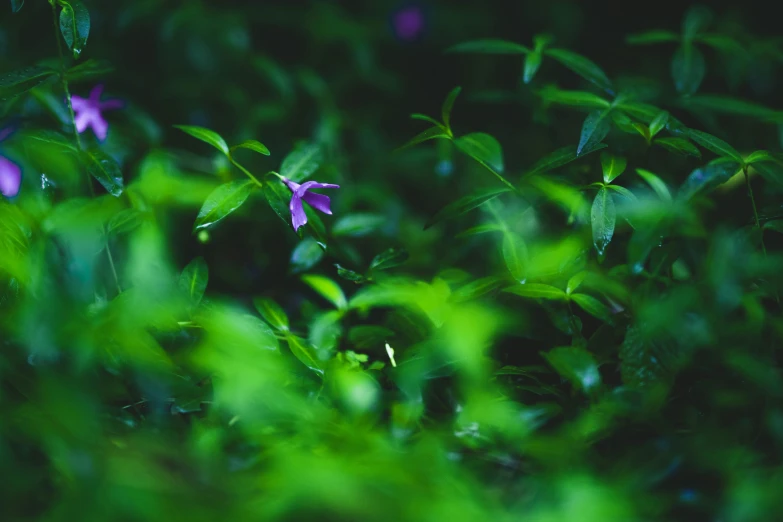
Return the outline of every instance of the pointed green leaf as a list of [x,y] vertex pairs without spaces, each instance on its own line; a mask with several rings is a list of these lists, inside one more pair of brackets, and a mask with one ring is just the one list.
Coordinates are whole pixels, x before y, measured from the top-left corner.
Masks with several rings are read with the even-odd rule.
[[280,331],[289,331],[289,320],[287,315],[281,307],[272,299],[258,297],[253,300],[254,306],[264,320],[274,328]]
[[685,139],[677,137],[667,137],[663,138],[658,138],[652,143],[661,146],[672,152],[686,156],[692,156],[697,158],[701,158],[701,153],[697,147]]
[[753,168],[758,171],[765,180],[778,186],[779,188],[783,186],[783,164],[776,160],[771,161],[757,161],[753,164]]
[[742,56],[746,54],[746,51],[742,44],[733,38],[725,35],[715,34],[702,34],[693,39],[696,41],[701,42],[721,52]]
[[638,198],[630,191],[622,186],[614,185],[607,185],[608,189],[616,192],[623,198],[627,199],[631,202],[637,202]]
[[511,232],[505,232],[502,243],[502,253],[507,268],[514,279],[518,282],[523,282],[526,277],[526,268],[528,265],[528,250],[525,241],[519,236]]
[[447,134],[442,126],[437,126],[426,130],[417,135],[401,146],[394,150],[398,152],[421,143],[427,141],[434,139],[451,139],[451,137]]
[[771,161],[776,162],[780,162],[777,158],[767,151],[763,150],[758,150],[748,155],[744,162],[748,165],[751,165],[757,162]]
[[180,276],[179,283],[179,287],[188,297],[192,306],[197,306],[201,301],[205,293],[208,282],[209,273],[207,264],[203,257],[197,257],[190,262],[183,270]]
[[464,302],[480,298],[492,292],[501,286],[506,283],[506,279],[494,276],[490,276],[474,280],[460,287],[450,295],[450,300],[454,302]]
[[315,239],[308,237],[298,243],[292,253],[290,261],[291,271],[294,273],[300,273],[308,270],[315,266],[324,257],[324,252],[322,248]]
[[611,106],[610,102],[590,92],[582,91],[561,90],[554,87],[547,87],[538,91],[538,95],[546,102],[556,104],[577,107],[595,109],[605,109]]
[[593,297],[585,294],[577,293],[573,293],[570,297],[578,306],[591,315],[603,321],[611,324],[613,321],[612,312],[608,307]]
[[457,148],[483,165],[498,173],[502,173],[504,168],[502,148],[495,138],[488,134],[484,133],[471,133],[456,139],[454,142]]
[[732,158],[741,164],[744,162],[742,155],[734,148],[724,141],[714,136],[704,132],[696,130],[691,130],[689,134],[691,139],[706,149],[720,156]]
[[280,175],[294,182],[300,182],[308,178],[319,169],[323,161],[323,152],[321,147],[317,144],[303,143],[299,143],[285,158],[282,163],[280,171]]
[[585,147],[577,157],[576,146],[568,146],[560,148],[554,151],[541,159],[528,171],[528,175],[545,172],[549,171],[567,164],[579,158],[581,158],[593,152],[604,149],[608,145],[599,143],[592,147]]
[[512,42],[496,39],[480,39],[466,42],[450,47],[446,52],[471,53],[494,54],[527,54],[531,50],[522,45]]
[[593,62],[585,57],[576,53],[562,49],[548,49],[543,52],[548,56],[556,60],[569,69],[606,91],[611,93],[614,90],[612,84],[601,68]]
[[230,151],[232,152],[237,149],[247,149],[268,156],[271,154],[267,147],[260,142],[256,140],[247,140],[236,146],[231,147]]
[[669,117],[669,113],[665,111],[661,111],[650,123],[649,127],[650,137],[654,137],[666,126]]
[[603,174],[603,178],[606,183],[610,183],[620,175],[623,173],[627,165],[627,160],[623,157],[613,155],[607,152],[603,152],[601,155],[601,161]]
[[616,222],[616,209],[611,193],[605,188],[601,188],[595,198],[592,205],[591,214],[592,233],[594,245],[599,255],[603,255],[606,247],[610,242],[613,236]]
[[103,60],[90,59],[72,67],[65,72],[66,77],[69,83],[74,83],[102,78],[107,76],[114,71],[114,67],[110,62]]
[[706,72],[705,60],[702,54],[695,45],[685,42],[676,50],[671,63],[671,71],[677,91],[685,95],[690,95],[695,93],[701,84]]
[[526,84],[530,83],[535,76],[541,65],[543,56],[539,49],[528,54],[525,59],[523,74],[523,82]]
[[390,248],[374,257],[370,265],[370,270],[386,270],[400,265],[406,262],[409,256],[408,252],[403,249]]
[[182,125],[174,125],[174,127],[202,141],[211,145],[226,155],[229,156],[229,149],[224,139],[220,135],[213,131],[202,127]]
[[59,20],[61,33],[69,49],[72,51],[74,59],[78,59],[87,41],[90,30],[90,16],[88,10],[80,0],[57,0],[62,7]]
[[484,203],[502,194],[511,191],[504,187],[503,189],[494,189],[478,191],[463,197],[456,201],[449,204],[436,213],[425,225],[425,230],[444,220],[456,217],[466,213],[478,207]]
[[121,211],[114,215],[108,223],[107,226],[107,234],[121,234],[133,230],[142,224],[144,220],[144,214],[134,208],[129,208]]
[[511,293],[523,297],[538,299],[561,300],[566,300],[566,293],[560,289],[551,285],[536,283],[524,283],[505,288],[503,292]]
[[625,41],[632,45],[641,45],[654,44],[668,42],[674,42],[679,41],[679,35],[671,31],[661,30],[653,30],[647,32],[628,36]]
[[445,132],[445,126],[440,122],[429,116],[423,114],[415,113],[410,115],[411,118],[416,120],[425,121],[432,124],[441,129]]
[[237,209],[246,201],[255,185],[252,181],[246,180],[238,180],[219,185],[207,198],[200,210],[194,225],[194,230],[198,230],[206,228],[218,222]]
[[19,95],[35,87],[49,78],[57,74],[56,71],[48,67],[38,66],[34,66],[21,69],[0,75],[0,101],[8,99]]
[[716,161],[697,169],[692,172],[680,188],[677,195],[678,199],[685,200],[691,199],[695,194],[710,191],[727,181],[739,171],[741,165],[730,159],[727,161]]
[[314,348],[306,341],[292,334],[288,333],[286,336],[286,340],[291,351],[295,357],[307,367],[320,375],[323,375],[323,369],[321,364],[317,358]]
[[593,355],[583,348],[577,347],[559,347],[542,354],[552,366],[562,377],[567,379],[578,389],[588,392],[601,385],[601,378],[598,369],[598,365]]
[[448,130],[450,127],[450,117],[455,101],[457,97],[461,91],[461,87],[455,87],[448,95],[445,100],[442,106],[442,119],[443,123]]
[[609,117],[610,111],[606,110],[604,111],[594,111],[589,114],[583,124],[579,144],[577,148],[577,156],[581,155],[583,149],[594,149],[608,134],[611,129],[611,120]]
[[338,264],[335,264],[337,271],[338,276],[349,281],[359,284],[366,282],[367,280],[364,276],[354,271],[345,268]]
[[275,213],[283,222],[292,227],[292,220],[289,205],[292,195],[290,189],[276,176],[272,174],[268,174],[265,179],[263,187],[263,192],[266,199],[272,209]]
[[688,9],[684,17],[683,22],[682,32],[684,40],[689,40],[693,38],[699,33],[706,29],[711,23],[713,18],[713,14],[709,9],[702,5],[694,5]]
[[344,309],[347,305],[347,300],[342,290],[337,283],[323,276],[317,275],[306,275],[301,277],[301,280],[326,299],[332,303],[339,309]]
[[573,276],[568,280],[567,285],[566,294],[570,295],[577,290],[589,273],[586,271],[581,271]]
[[644,179],[662,200],[668,202],[672,202],[672,196],[666,184],[657,176],[652,172],[642,169],[636,169],[637,174]]
[[96,179],[111,195],[118,197],[122,194],[124,187],[123,178],[120,166],[112,157],[100,150],[94,150],[89,152],[85,151],[80,152],[80,156],[90,175]]

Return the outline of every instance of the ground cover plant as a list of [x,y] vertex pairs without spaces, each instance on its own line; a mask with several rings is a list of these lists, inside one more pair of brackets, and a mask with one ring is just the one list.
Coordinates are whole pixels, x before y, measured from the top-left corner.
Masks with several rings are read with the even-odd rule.
[[780,372],[783,205],[783,114],[778,103],[783,42],[739,14],[753,6],[681,6],[607,29],[604,40],[592,38],[609,19],[578,2],[524,3],[270,2],[100,2],[85,0],[10,0],[0,19],[0,457],[2,520],[300,520],[767,521],[783,509],[783,383]]

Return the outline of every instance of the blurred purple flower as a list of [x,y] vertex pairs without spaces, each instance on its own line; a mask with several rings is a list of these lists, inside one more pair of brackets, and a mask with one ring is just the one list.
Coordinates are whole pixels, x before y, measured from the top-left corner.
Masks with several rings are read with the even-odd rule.
[[106,139],[108,129],[108,123],[102,115],[102,111],[119,109],[123,107],[123,101],[114,99],[101,102],[100,98],[103,91],[103,85],[98,85],[92,89],[89,98],[85,99],[75,95],[72,98],[72,106],[75,113],[75,122],[78,133],[82,133],[90,126],[100,142]]
[[303,207],[302,201],[306,202],[312,207],[326,214],[332,215],[330,207],[330,198],[324,195],[309,192],[310,189],[333,188],[341,188],[337,185],[320,183],[313,181],[309,181],[300,185],[286,178],[281,178],[293,193],[289,206],[291,213],[293,226],[296,231],[307,223],[307,217]]
[[396,35],[402,40],[409,41],[416,39],[420,34],[424,27],[424,19],[422,11],[419,7],[410,7],[401,10],[395,14],[393,24]]
[[9,198],[16,196],[19,192],[21,181],[21,171],[20,167],[7,158],[0,156],[0,194]]

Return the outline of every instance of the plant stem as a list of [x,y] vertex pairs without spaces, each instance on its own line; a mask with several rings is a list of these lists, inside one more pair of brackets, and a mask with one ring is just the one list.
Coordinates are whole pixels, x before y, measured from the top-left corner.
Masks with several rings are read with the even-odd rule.
[[263,183],[261,182],[252,174],[245,168],[230,156],[229,155],[230,162],[234,165],[247,176],[257,185],[260,187],[263,187]]
[[745,180],[748,194],[751,202],[756,228],[758,228],[761,234],[761,246],[765,256],[767,253],[763,237],[763,232],[760,225],[760,221],[754,196],[748,173],[748,168],[744,165],[742,169]]

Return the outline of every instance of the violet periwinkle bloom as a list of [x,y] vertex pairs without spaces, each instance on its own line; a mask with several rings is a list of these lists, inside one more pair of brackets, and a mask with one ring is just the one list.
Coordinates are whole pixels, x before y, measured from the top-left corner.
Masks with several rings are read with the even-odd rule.
[[422,31],[424,27],[424,19],[421,9],[417,7],[410,7],[401,10],[395,14],[393,23],[395,32],[398,37],[403,40],[410,41],[416,39]]
[[0,155],[0,194],[8,198],[16,196],[20,190],[21,180],[21,168],[10,160]]
[[292,197],[289,206],[292,218],[292,225],[296,231],[307,223],[307,217],[302,202],[303,201],[307,203],[312,207],[326,214],[332,215],[330,207],[330,198],[327,196],[310,192],[310,189],[333,188],[341,188],[337,185],[321,183],[314,181],[309,181],[302,184],[299,184],[286,178],[281,178],[292,192]]
[[102,111],[119,109],[123,107],[123,101],[114,99],[103,101],[99,100],[103,91],[103,85],[98,85],[92,89],[90,95],[87,99],[74,95],[71,100],[72,105],[75,115],[75,122],[76,128],[79,133],[83,133],[89,126],[92,129],[99,141],[105,141],[108,131],[108,123],[102,115]]

